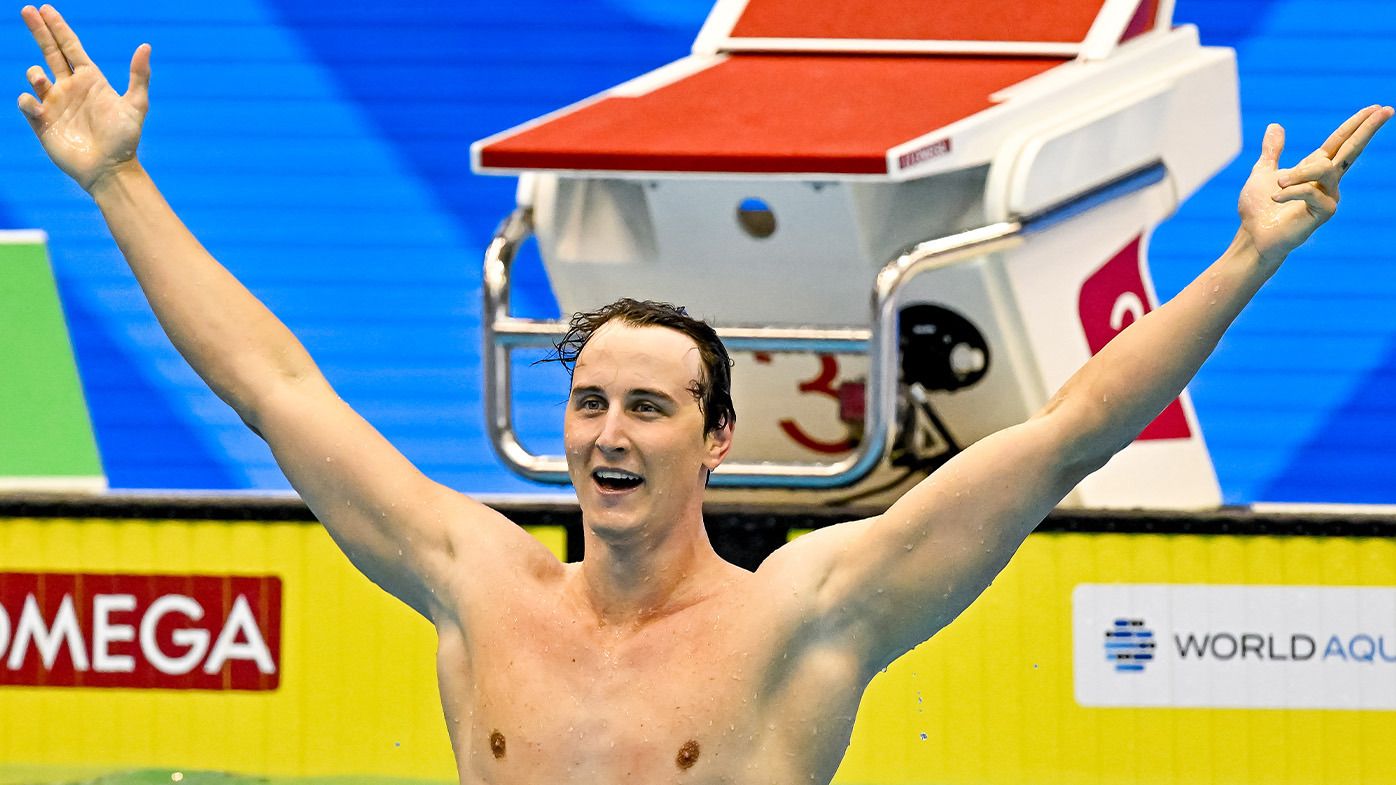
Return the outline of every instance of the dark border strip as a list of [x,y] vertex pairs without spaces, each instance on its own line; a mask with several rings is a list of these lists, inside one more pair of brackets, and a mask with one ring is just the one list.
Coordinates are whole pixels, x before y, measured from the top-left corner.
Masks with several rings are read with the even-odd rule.
[[[1043,532],[1349,537],[1396,537],[1396,513],[1373,513],[1356,507],[1353,513],[1256,511],[1245,508],[1224,508],[1199,512],[1064,510],[1053,512],[1036,530]],[[315,522],[315,518],[303,502],[294,496],[161,494],[60,495],[56,494],[0,494],[0,518],[149,519]],[[809,507],[757,507],[715,503],[704,510],[710,536],[720,555],[750,567],[786,540],[790,528],[816,528],[878,514],[876,509]],[[582,544],[580,511],[570,503],[511,501],[492,505],[521,526],[561,526],[568,531],[569,559],[580,558]]]
[[[1291,536],[1396,537],[1396,508],[1390,513],[1373,513],[1359,509],[1349,514],[1333,511],[1292,513],[1235,507],[1201,511],[1123,510],[1057,510],[1036,529],[1045,532],[1204,534]],[[0,494],[0,517],[211,520],[228,521],[316,521],[302,500],[289,496],[161,494],[108,494],[102,495]],[[704,513],[710,528],[756,533],[769,529],[816,528],[878,514],[878,509],[787,506],[752,506],[725,504],[708,505]],[[580,511],[569,503],[512,501],[491,505],[521,525],[580,525]]]

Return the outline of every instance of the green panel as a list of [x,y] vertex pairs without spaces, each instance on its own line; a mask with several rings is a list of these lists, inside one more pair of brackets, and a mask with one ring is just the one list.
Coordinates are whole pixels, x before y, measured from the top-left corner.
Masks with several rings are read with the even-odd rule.
[[0,481],[16,478],[102,478],[100,459],[42,235],[37,232],[0,233]]

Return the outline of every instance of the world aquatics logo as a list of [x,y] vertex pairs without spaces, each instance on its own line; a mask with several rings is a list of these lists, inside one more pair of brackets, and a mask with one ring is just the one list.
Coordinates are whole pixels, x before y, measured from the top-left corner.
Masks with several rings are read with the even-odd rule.
[[1156,646],[1153,631],[1146,627],[1143,619],[1117,618],[1104,634],[1104,646],[1107,661],[1113,662],[1116,672],[1139,672],[1144,670],[1147,663],[1154,659]]

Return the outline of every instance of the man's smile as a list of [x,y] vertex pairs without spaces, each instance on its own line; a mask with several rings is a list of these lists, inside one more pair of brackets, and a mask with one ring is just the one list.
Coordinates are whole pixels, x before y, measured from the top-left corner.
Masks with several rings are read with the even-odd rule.
[[620,495],[634,491],[644,484],[644,477],[634,472],[616,468],[604,467],[593,470],[591,476],[599,491],[604,494],[613,495]]

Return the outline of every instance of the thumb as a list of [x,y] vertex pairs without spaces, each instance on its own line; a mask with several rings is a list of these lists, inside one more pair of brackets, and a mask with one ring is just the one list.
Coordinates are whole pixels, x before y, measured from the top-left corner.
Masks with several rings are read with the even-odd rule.
[[150,61],[152,46],[147,43],[142,43],[132,56],[128,89],[124,97],[143,113],[148,109],[148,91],[151,73]]
[[1276,123],[1271,123],[1267,128],[1262,144],[1261,154],[1256,164],[1257,168],[1277,169],[1279,165],[1279,160],[1285,144],[1285,132],[1283,127]]

